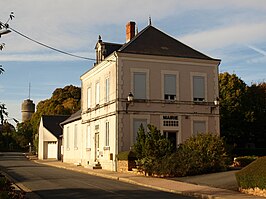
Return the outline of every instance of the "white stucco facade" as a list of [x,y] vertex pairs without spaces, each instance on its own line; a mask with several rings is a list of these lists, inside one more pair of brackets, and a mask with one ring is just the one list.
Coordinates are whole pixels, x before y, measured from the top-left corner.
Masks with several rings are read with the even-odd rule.
[[58,143],[58,139],[48,130],[43,126],[43,120],[41,119],[39,127],[39,133],[38,152],[38,159],[42,159],[40,160],[47,159],[58,159],[58,155],[57,157],[58,151],[58,147],[59,147]]
[[[134,144],[138,128],[141,123],[146,127],[148,123],[154,125],[177,146],[194,134],[201,132],[220,133],[219,112],[219,108],[214,105],[214,100],[219,96],[218,85],[218,67],[221,60],[191,58],[168,56],[142,54],[126,53],[122,51],[115,51],[80,77],[82,90],[81,118],[77,121],[64,125],[63,143],[64,149],[64,161],[75,163],[79,162],[83,166],[92,166],[99,162],[103,169],[116,171],[116,156],[120,151],[129,151]],[[74,144],[74,140],[75,125],[78,126],[78,146],[75,150]],[[135,96],[133,102],[128,102],[127,98],[130,92]]]

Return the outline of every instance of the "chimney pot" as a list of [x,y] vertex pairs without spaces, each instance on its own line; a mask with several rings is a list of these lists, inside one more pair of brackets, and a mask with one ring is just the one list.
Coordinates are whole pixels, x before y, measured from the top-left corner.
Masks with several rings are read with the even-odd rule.
[[126,42],[130,41],[135,35],[135,22],[131,21],[127,23],[126,28]]

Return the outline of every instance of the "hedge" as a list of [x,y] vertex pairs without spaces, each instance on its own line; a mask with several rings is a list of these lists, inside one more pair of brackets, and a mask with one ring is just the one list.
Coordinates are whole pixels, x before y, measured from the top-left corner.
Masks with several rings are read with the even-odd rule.
[[251,163],[251,162],[255,161],[258,157],[254,156],[241,156],[243,157],[238,157],[234,158],[234,166],[237,167],[245,167]]
[[134,152],[130,151],[121,151],[123,152],[119,152],[117,155],[117,159],[120,160],[136,160],[136,154],[135,156]]
[[245,189],[254,188],[258,187],[258,188],[262,189],[266,189],[266,156],[264,157],[259,158],[241,170],[235,174],[236,176],[236,178],[239,188]]
[[[145,140],[141,146],[138,144],[134,144],[135,148],[134,148],[138,158],[138,164],[139,168],[150,175],[163,176],[182,176],[195,175],[214,172],[220,171],[224,171],[227,167],[227,157],[225,149],[225,144],[223,140],[217,135],[209,133],[205,133],[204,134],[200,134],[191,137],[178,147],[176,151],[172,153],[168,149],[167,140],[162,136],[153,136],[157,137],[152,139],[147,139],[152,136],[143,135],[142,137],[147,138],[145,139],[138,139],[140,143]],[[154,131],[156,132],[151,131],[148,133],[152,134],[153,133],[157,135],[160,132]],[[144,150],[147,153],[143,153]],[[157,150],[160,149],[161,151]]]

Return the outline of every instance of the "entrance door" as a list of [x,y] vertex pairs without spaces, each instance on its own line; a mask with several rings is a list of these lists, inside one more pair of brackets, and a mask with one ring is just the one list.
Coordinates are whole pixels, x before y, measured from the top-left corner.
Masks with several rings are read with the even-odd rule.
[[95,163],[99,157],[99,132],[95,133]]
[[172,144],[174,148],[177,148],[177,132],[169,131],[164,131],[164,136],[169,139]]

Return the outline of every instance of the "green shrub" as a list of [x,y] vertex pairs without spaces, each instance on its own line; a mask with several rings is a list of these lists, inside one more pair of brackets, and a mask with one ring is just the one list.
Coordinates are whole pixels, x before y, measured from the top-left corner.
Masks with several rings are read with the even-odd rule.
[[148,130],[146,133],[145,131],[142,125],[141,125],[138,131],[136,143],[134,145],[134,151],[138,160],[137,161],[138,168],[146,173],[150,174],[149,175],[162,173],[161,172],[162,168],[162,160],[166,156],[170,155],[173,151],[173,147],[171,143],[168,139],[164,137],[156,127],[152,125],[148,125]]
[[145,133],[144,128],[141,126],[138,132],[137,141],[134,147],[134,151],[138,160],[137,159],[137,164],[141,170],[150,175],[177,176],[181,176],[194,175],[213,172],[225,170],[227,166],[227,159],[224,141],[217,135],[207,133],[203,134],[199,134],[190,138],[182,144],[179,147],[175,153],[173,153],[173,148],[169,140],[164,137],[154,126],[148,125],[149,132]]
[[238,157],[234,158],[234,166],[239,167],[244,167],[248,165],[252,162],[256,160],[258,158],[255,156],[241,156],[243,157]]
[[136,154],[135,156],[134,152],[130,151],[125,151],[121,152],[117,154],[117,159],[120,160],[136,160]]
[[222,139],[217,135],[209,133],[201,134],[191,137],[186,141],[178,148],[177,152],[170,157],[173,165],[174,169],[171,169],[171,175],[177,176],[181,176],[194,175],[215,172],[225,170],[227,166],[227,159],[225,149],[225,145]]
[[256,160],[238,172],[237,171],[236,176],[237,182],[239,187],[243,189],[253,188],[257,187],[261,189],[266,189],[266,157],[261,157]]

